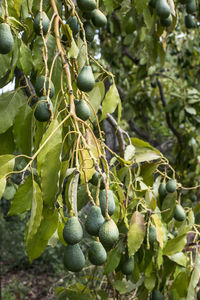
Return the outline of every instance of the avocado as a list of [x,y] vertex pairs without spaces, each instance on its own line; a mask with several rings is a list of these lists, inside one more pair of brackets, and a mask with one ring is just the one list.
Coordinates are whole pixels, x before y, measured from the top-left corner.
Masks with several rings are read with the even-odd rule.
[[92,11],[87,11],[89,12],[83,12],[82,17],[87,20],[90,20],[92,16]]
[[196,194],[192,194],[190,197],[190,198],[192,202],[196,202],[197,201],[197,197]]
[[68,270],[73,272],[77,272],[81,271],[85,264],[85,258],[83,253],[78,243],[74,245],[68,245],[64,250],[64,265]]
[[69,217],[64,227],[63,233],[63,237],[64,239],[67,243],[72,245],[77,243],[80,242],[83,236],[83,230],[81,225],[77,217],[73,216],[74,217]]
[[189,0],[188,2],[187,0],[186,7],[186,11],[188,14],[192,14],[196,12],[197,9],[196,2],[195,0]]
[[164,27],[169,27],[172,23],[172,15],[170,14],[168,18],[162,19],[161,17],[160,21],[160,24]]
[[83,23],[84,28],[85,32],[86,39],[88,42],[92,42],[94,39],[95,31],[93,27],[90,23],[90,22],[87,21]]
[[166,190],[168,193],[172,193],[176,191],[177,187],[177,185],[176,180],[171,179],[167,181],[166,186]]
[[177,204],[175,209],[174,218],[176,220],[180,222],[184,221],[186,217],[185,212],[182,206]]
[[[41,23],[43,35],[46,35],[48,31],[49,27],[50,21],[48,17],[45,12],[42,12],[42,17],[41,15],[42,21]],[[36,34],[39,35],[40,35],[40,12],[38,12],[35,17],[34,22],[34,29]]]
[[154,243],[157,239],[156,227],[152,224],[151,225],[149,228],[149,241],[151,244]]
[[129,258],[126,257],[121,266],[121,270],[124,275],[131,275],[133,273],[134,265],[134,256],[133,256]]
[[[93,175],[91,179],[90,178],[90,183],[91,183],[96,186],[98,185],[98,181],[100,176],[102,175],[98,174],[100,173],[96,171]],[[100,183],[100,189],[105,189],[105,185],[102,177],[101,176]],[[107,174],[103,173],[103,176],[106,181],[106,175]]]
[[118,240],[119,236],[119,231],[117,226],[113,220],[111,219],[107,220],[105,220],[103,224],[100,227],[99,233],[99,237],[100,241],[105,248],[106,249],[110,250],[116,241]]
[[157,0],[156,5],[156,13],[160,18],[164,19],[169,17],[170,13],[170,8],[166,1],[167,0]]
[[90,245],[88,252],[88,257],[90,262],[95,265],[99,266],[104,264],[107,258],[107,254],[106,251],[101,243],[96,241],[93,241]]
[[100,207],[96,206],[92,206],[88,214],[85,224],[85,228],[87,232],[91,235],[98,236],[100,227],[104,222],[105,221],[102,215]]
[[91,66],[84,66],[81,70],[77,78],[77,87],[82,91],[87,92],[91,91],[94,87],[95,83],[95,81]]
[[66,22],[69,26],[72,31],[73,35],[75,36],[80,30],[80,25],[76,16],[70,16],[67,20],[67,22]]
[[53,112],[53,106],[51,101],[49,98],[49,103],[48,105],[47,97],[43,96],[44,97],[39,98],[39,100],[36,105],[36,107],[34,113],[35,118],[40,122],[44,122],[49,121],[51,116],[51,112],[49,108],[49,104],[51,109]]
[[196,27],[196,23],[194,17],[191,15],[186,15],[185,18],[185,24],[186,28],[191,29]]
[[125,27],[125,31],[128,35],[129,34],[133,33],[136,28],[134,20],[132,16],[131,15],[126,23]]
[[165,197],[167,194],[166,188],[166,184],[164,183],[160,183],[158,190],[160,202],[162,203],[162,201]]
[[104,27],[107,23],[107,19],[105,15],[98,9],[94,9],[92,12],[92,16],[91,19],[94,26],[98,28],[100,27]]
[[78,117],[84,121],[88,120],[90,116],[91,112],[90,108],[86,101],[84,100],[80,100],[76,99],[74,99],[79,101],[77,102],[76,100],[75,105],[75,110],[77,117]]
[[151,297],[151,300],[164,300],[164,296],[163,295],[160,291],[156,290],[153,290]]
[[[36,81],[35,86],[35,90],[38,96],[43,96],[44,94],[44,92],[46,92],[46,96],[47,95],[49,87],[49,78],[44,76],[40,76]],[[54,96],[55,92],[55,88],[53,83],[51,80],[50,85],[50,90],[49,97],[52,98]],[[44,91],[44,84],[45,82],[46,91]]]
[[[113,215],[113,214],[115,210],[115,202],[113,194],[114,193],[110,190],[107,191],[108,193],[108,213],[110,216]],[[102,215],[105,216],[106,207],[106,190],[104,189],[105,190],[101,190],[99,194],[100,208],[101,206]]]
[[81,11],[86,12],[94,10],[96,7],[96,1],[94,0],[77,0],[77,4],[79,8]]
[[9,25],[5,23],[1,23],[0,26],[0,54],[8,54],[12,49],[14,44],[14,40],[11,32],[10,27]]

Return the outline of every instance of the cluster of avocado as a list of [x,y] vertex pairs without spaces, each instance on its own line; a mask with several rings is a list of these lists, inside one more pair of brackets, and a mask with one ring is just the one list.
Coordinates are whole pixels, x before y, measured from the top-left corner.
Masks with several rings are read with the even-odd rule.
[[[164,200],[165,196],[169,193],[174,193],[176,191],[177,187],[177,185],[176,180],[172,179],[169,179],[166,184],[164,182],[160,183],[158,191],[159,193],[159,198],[161,202]],[[184,221],[186,217],[186,216],[185,212],[183,208],[180,204],[177,204],[175,208],[174,217],[174,219],[180,222]]]
[[1,23],[0,26],[0,54],[7,54],[13,49],[14,41],[12,33],[10,27],[7,23]]
[[185,24],[186,28],[191,29],[196,27],[196,24],[193,14],[196,13],[197,9],[196,2],[195,0],[181,0],[181,3],[185,5],[187,15],[185,17]]
[[170,8],[166,0],[151,0],[149,4],[149,5],[155,9],[156,13],[159,18],[159,20],[160,24],[164,27],[169,27],[172,23],[172,17],[171,13]]

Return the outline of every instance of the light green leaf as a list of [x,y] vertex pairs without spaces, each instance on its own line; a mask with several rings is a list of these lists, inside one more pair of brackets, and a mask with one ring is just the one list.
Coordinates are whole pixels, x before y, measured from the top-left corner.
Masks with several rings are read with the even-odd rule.
[[0,200],[4,192],[6,185],[6,179],[7,178],[4,177],[0,178]]
[[20,52],[19,61],[21,65],[22,71],[26,74],[24,75],[28,75],[31,72],[32,68],[32,54],[30,49],[22,42],[21,41]]
[[107,115],[107,113],[111,113],[112,114],[115,110],[117,106],[121,101],[118,91],[115,84],[112,84],[109,89],[107,93],[106,94],[104,101],[103,99],[102,109],[102,113],[101,120],[105,119]]
[[161,157],[161,153],[155,148],[153,147],[148,143],[141,140],[137,138],[131,138],[132,143],[135,148],[136,151],[135,155],[135,159],[137,163],[142,162],[149,161],[153,160],[158,159]]
[[[93,107],[95,112],[97,113],[101,104],[102,101],[105,93],[105,89],[104,84],[103,82],[97,82],[96,81],[95,86],[92,91],[88,93],[89,97],[88,99]],[[91,117],[90,117],[92,121],[96,118],[95,117],[93,110],[91,108]]]
[[185,109],[186,112],[191,115],[196,115],[197,114],[196,109],[192,107],[186,106]]
[[151,14],[149,7],[146,7],[143,11],[143,13],[144,21],[149,31],[150,31],[152,27],[154,22],[154,18]]
[[177,237],[170,240],[169,239],[163,250],[163,254],[168,256],[169,255],[173,255],[177,253],[182,251],[184,248],[186,244],[187,240],[187,234],[183,234],[178,236]]
[[134,0],[134,4],[138,13],[140,14],[147,6],[149,2],[149,0],[143,0],[137,1],[139,0]]
[[116,280],[113,284],[114,288],[121,294],[123,294],[127,292],[126,284],[125,282],[120,280]]
[[155,210],[156,206],[156,199],[152,192],[148,189],[145,194],[145,201],[147,205],[148,208],[154,210]]
[[109,13],[112,13],[114,9],[114,5],[113,0],[103,0],[105,6]]
[[13,155],[7,154],[9,155],[1,155],[0,158],[0,178],[5,177],[8,173],[12,172],[14,167],[15,161],[15,156]]
[[[176,291],[177,295],[178,296],[174,299],[183,299],[185,300],[187,295],[188,290],[189,278],[189,272],[183,271],[182,270],[176,277],[172,285],[172,291]],[[196,298],[192,297],[194,298],[189,298],[193,300]]]
[[16,192],[16,188],[15,185],[7,185],[3,194],[3,198],[6,200],[10,200],[13,199],[14,196]]
[[115,247],[117,248],[113,249],[109,252],[107,260],[105,264],[104,271],[105,274],[109,274],[110,273],[116,269],[120,262],[121,255],[121,251],[120,247]]
[[186,300],[191,300],[195,299],[195,289],[199,281],[200,277],[200,253],[198,252],[196,252],[196,256],[194,264],[194,268],[192,272],[192,274],[189,285],[188,290],[187,296]]
[[135,154],[135,147],[132,145],[128,145],[125,150],[124,155],[124,159],[127,161],[129,161],[133,159]]
[[75,58],[75,59],[77,58],[79,53],[79,49],[75,42],[73,38],[72,37],[71,46],[68,52],[68,58]]
[[156,227],[157,241],[159,242],[161,249],[163,248],[163,244],[164,236],[163,229],[162,225],[161,220],[157,214],[154,214],[153,213],[152,218]]
[[176,253],[172,255],[168,255],[168,258],[171,260],[184,267],[186,267],[187,262],[187,258],[185,254],[182,252],[178,252],[180,253]]
[[23,185],[22,183],[18,188],[13,199],[12,199],[10,208],[8,214],[8,216],[17,215],[17,214],[21,214],[31,209],[32,200],[33,196],[33,186],[32,177],[29,175],[26,179]]
[[86,59],[86,50],[85,45],[83,41],[79,36],[77,39],[77,45],[79,49],[79,53],[77,59],[78,69],[78,73],[80,72],[83,67],[84,65],[85,67]]
[[152,272],[150,277],[145,277],[144,284],[147,290],[152,291],[154,289],[156,282],[156,278],[155,274],[154,275]]
[[137,211],[133,213],[133,214],[130,221],[130,225],[128,233],[128,247],[129,257],[135,254],[141,246],[145,236],[145,231],[144,218],[142,214],[139,212]]

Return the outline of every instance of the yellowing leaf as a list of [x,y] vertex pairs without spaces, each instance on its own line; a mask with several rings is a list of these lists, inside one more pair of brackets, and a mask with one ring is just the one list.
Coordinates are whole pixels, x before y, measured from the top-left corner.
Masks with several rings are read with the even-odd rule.
[[109,89],[107,93],[106,94],[105,98],[102,105],[102,113],[101,120],[105,119],[107,115],[107,113],[111,113],[112,114],[115,110],[121,101],[118,91],[115,84],[112,84]]
[[157,239],[157,240],[159,243],[161,248],[163,248],[163,243],[164,235],[161,221],[158,215],[157,214],[153,214],[152,217],[153,220],[156,227]]
[[128,233],[128,248],[129,256],[131,256],[135,254],[137,252],[141,245],[144,239],[145,235],[145,231],[144,218],[142,214],[139,212],[137,211],[133,213],[133,214],[130,221],[130,225]]

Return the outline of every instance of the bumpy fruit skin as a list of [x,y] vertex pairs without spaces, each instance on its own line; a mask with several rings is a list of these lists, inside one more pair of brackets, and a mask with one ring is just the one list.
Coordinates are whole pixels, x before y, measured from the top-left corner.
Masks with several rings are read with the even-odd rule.
[[95,241],[91,243],[88,252],[88,257],[90,262],[95,265],[99,266],[104,264],[107,258],[107,254],[106,251],[101,243]]
[[[45,80],[45,76],[41,76],[36,80],[35,89],[35,90],[38,96],[43,96],[44,92],[44,82],[46,82],[46,94],[47,94],[49,87],[49,79],[47,76]],[[55,89],[54,85],[51,80],[50,86],[50,90],[49,97],[51,98],[53,97],[55,93]]]
[[5,23],[1,23],[3,24],[0,24],[0,54],[7,54],[11,51],[13,47],[14,41],[9,25]]
[[[47,100],[48,99],[44,96],[40,98],[36,106],[34,113],[35,118],[40,122],[45,122],[50,120],[51,114]],[[53,111],[53,106],[51,101],[49,98],[49,102],[51,110]],[[42,100],[46,100],[47,101],[42,101]]]
[[176,205],[174,216],[174,219],[180,222],[184,221],[186,217],[185,212],[182,206],[180,205]]
[[166,190],[168,193],[172,193],[176,191],[177,187],[177,185],[176,180],[170,179],[166,184]]
[[[108,213],[110,216],[113,215],[113,214],[115,210],[115,202],[113,194],[114,193],[110,190],[108,190]],[[99,194],[100,208],[101,206],[102,215],[105,216],[106,206],[106,190],[101,190]]]
[[152,224],[149,228],[149,241],[151,244],[154,243],[157,239],[156,227],[153,225]]
[[191,29],[196,27],[196,23],[193,16],[191,15],[186,15],[185,18],[185,24],[186,28]]
[[196,12],[197,8],[196,5],[196,1],[194,0],[189,0],[191,1],[187,1],[186,6],[186,11],[188,14],[192,14]]
[[119,237],[119,233],[118,228],[114,221],[111,219],[107,220],[105,220],[105,221],[101,226],[99,232],[99,237],[100,241],[105,248],[106,249],[111,249],[114,244],[118,239]]
[[172,23],[172,15],[170,14],[168,18],[162,19],[160,19],[160,24],[164,27],[169,27]]
[[[90,181],[90,183],[91,183],[96,186],[98,185],[99,176],[101,176],[99,173],[99,172],[96,171],[93,175]],[[101,177],[100,182],[100,189],[104,189],[105,187],[105,185],[102,177]],[[106,181],[106,175],[104,172],[103,176]]]
[[94,87],[95,83],[95,81],[91,66],[84,66],[81,70],[77,78],[77,87],[82,91],[87,92],[91,91]]
[[107,19],[105,15],[98,9],[94,9],[92,12],[92,18],[91,16],[92,23],[93,23],[95,27],[99,28],[100,27],[104,27],[107,23]]
[[88,42],[92,42],[94,39],[95,32],[93,27],[90,23],[90,22],[87,21],[83,23],[84,28],[86,37],[86,39]]
[[156,290],[155,289],[152,293],[151,298],[151,300],[165,300],[163,295],[160,291]]
[[96,206],[92,206],[88,214],[85,224],[85,228],[87,232],[91,235],[98,236],[100,227],[104,222],[105,221],[102,215],[100,207]]
[[85,121],[89,119],[91,112],[90,108],[85,100],[80,100],[77,102],[75,102],[75,109],[77,117],[78,117],[83,120]]
[[121,270],[124,275],[131,275],[133,273],[134,265],[134,256],[133,256],[129,258],[126,258],[121,267]]
[[166,184],[164,183],[160,183],[159,188],[158,190],[159,194],[161,200],[164,199],[164,198],[167,194],[166,188]]
[[95,9],[96,7],[96,1],[94,0],[77,0],[77,4],[80,10],[84,12],[91,11]]
[[156,12],[159,17],[163,19],[168,18],[170,14],[170,8],[166,1],[167,0],[157,0],[156,5]]
[[[45,12],[42,12],[42,29],[43,35],[46,35],[47,34],[50,22],[49,18],[48,17]],[[34,29],[36,34],[39,35],[40,35],[40,12],[38,12],[35,18],[34,23]]]
[[73,272],[77,272],[81,271],[85,264],[85,258],[83,253],[78,243],[74,245],[68,245],[64,250],[64,259],[63,261],[65,266],[68,270]]
[[77,217],[73,216],[74,217],[69,217],[64,227],[63,233],[63,237],[66,242],[71,245],[73,245],[79,242],[80,242],[83,237],[83,230],[81,225]]
[[71,29],[74,36],[80,31],[80,25],[76,16],[70,16],[67,21],[67,23]]

